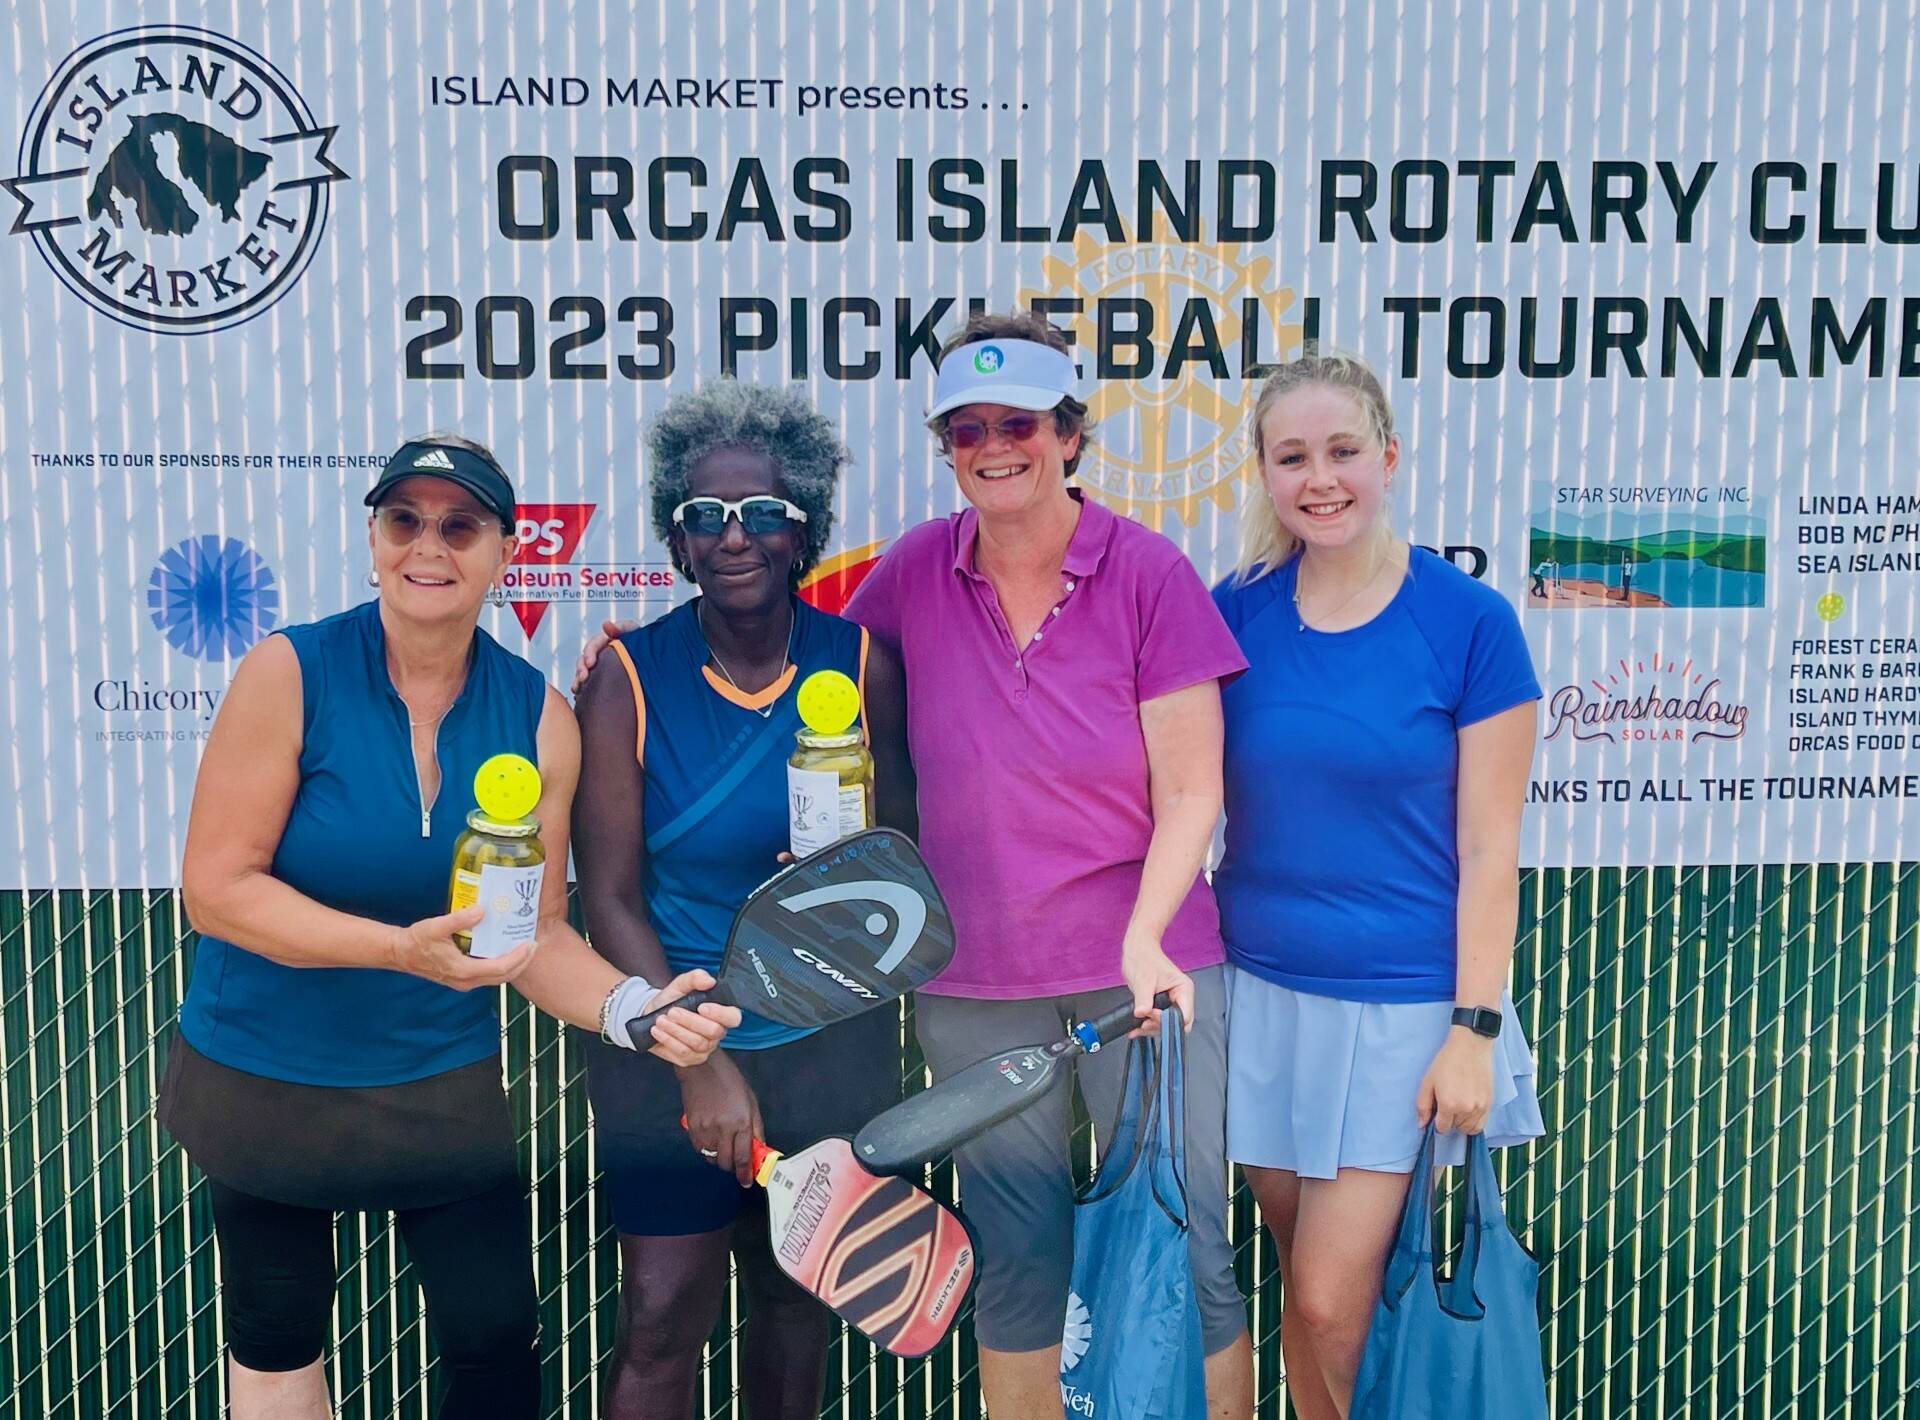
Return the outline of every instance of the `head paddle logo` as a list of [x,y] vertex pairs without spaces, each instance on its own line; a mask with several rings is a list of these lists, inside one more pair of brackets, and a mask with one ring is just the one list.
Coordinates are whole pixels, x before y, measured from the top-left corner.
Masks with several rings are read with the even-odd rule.
[[[890,973],[905,960],[922,935],[927,917],[926,901],[915,889],[907,885],[880,880],[860,880],[833,884],[795,894],[779,901],[778,905],[787,912],[798,914],[826,904],[862,901],[883,904],[892,909],[897,925],[892,939],[876,963],[876,970],[882,974]],[[874,912],[867,915],[863,924],[867,932],[876,938],[883,937],[890,926],[886,914]]]
[[151,619],[175,649],[201,659],[218,660],[239,656],[274,628],[279,616],[280,596],[273,574],[263,560],[238,540],[208,534],[189,538],[164,552],[150,574],[146,599]]
[[337,128],[320,125],[290,81],[256,52],[209,29],[158,23],[116,31],[81,45],[59,64],[29,116],[19,154],[19,175],[0,181],[18,205],[9,234],[30,236],[55,275],[75,294],[124,325],[165,333],[196,334],[229,328],[264,312],[297,284],[319,245],[330,209],[330,185],[348,176],[327,154]]

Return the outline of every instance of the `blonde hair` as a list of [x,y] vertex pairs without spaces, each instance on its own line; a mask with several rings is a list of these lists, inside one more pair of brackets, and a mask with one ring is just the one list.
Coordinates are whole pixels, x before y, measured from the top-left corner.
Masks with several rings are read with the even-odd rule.
[[1302,388],[1321,385],[1347,393],[1360,409],[1373,439],[1383,451],[1394,436],[1391,408],[1378,375],[1360,356],[1336,352],[1323,354],[1311,347],[1298,359],[1277,367],[1259,390],[1253,413],[1256,471],[1262,493],[1245,508],[1242,520],[1242,548],[1235,581],[1243,583],[1257,579],[1287,562],[1298,551],[1297,540],[1283,527],[1264,479],[1265,417],[1282,398]]

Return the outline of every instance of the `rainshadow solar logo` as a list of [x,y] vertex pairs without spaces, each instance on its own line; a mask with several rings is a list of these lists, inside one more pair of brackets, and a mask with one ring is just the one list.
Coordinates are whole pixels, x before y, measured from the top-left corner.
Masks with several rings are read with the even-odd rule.
[[238,657],[274,628],[279,616],[280,596],[273,573],[262,559],[238,540],[207,534],[186,539],[163,553],[148,579],[147,602],[152,621],[175,649],[200,659],[217,660]]
[[32,109],[20,145],[18,175],[0,182],[18,204],[9,234],[31,236],[51,269],[67,288],[113,319],[140,329],[187,335],[225,329],[264,312],[296,285],[317,250],[330,210],[330,185],[348,177],[327,155],[337,128],[319,125],[296,89],[261,54],[214,32],[186,25],[160,24],[121,29],[83,44],[60,63]]

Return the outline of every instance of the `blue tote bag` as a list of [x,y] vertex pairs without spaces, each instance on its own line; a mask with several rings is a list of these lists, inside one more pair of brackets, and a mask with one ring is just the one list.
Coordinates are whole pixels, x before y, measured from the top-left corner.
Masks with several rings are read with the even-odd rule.
[[1162,1012],[1159,1042],[1131,1041],[1120,1111],[1095,1178],[1076,1200],[1072,1283],[1061,1361],[1062,1396],[1067,1416],[1092,1420],[1188,1420],[1205,1414],[1202,1331],[1188,1250],[1188,1215],[1185,1184],[1184,1033],[1177,1007]]
[[1546,1420],[1547,1412],[1536,1305],[1538,1265],[1508,1228],[1486,1138],[1478,1134],[1469,1140],[1465,1235],[1453,1278],[1443,1283],[1436,1276],[1432,1235],[1434,1130],[1429,1126],[1410,1181],[1408,1197],[1359,1370],[1349,1420]]

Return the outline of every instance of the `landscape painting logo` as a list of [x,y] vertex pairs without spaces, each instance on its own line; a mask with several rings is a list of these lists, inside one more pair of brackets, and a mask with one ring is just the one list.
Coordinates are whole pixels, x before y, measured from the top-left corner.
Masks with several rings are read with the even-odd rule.
[[330,210],[329,186],[347,176],[327,155],[337,129],[319,125],[298,92],[264,57],[224,36],[194,27],[164,23],[117,31],[84,44],[61,62],[33,109],[20,145],[18,175],[0,183],[19,204],[9,234],[31,236],[51,269],[69,289],[108,316],[137,328],[185,335],[223,329],[262,313],[296,284],[314,255]]
[[1572,487],[1542,483],[1534,485],[1529,524],[1526,605],[1531,608],[1568,609],[1755,608],[1765,606],[1766,534],[1764,520],[1753,512],[1747,488],[1643,486]]

